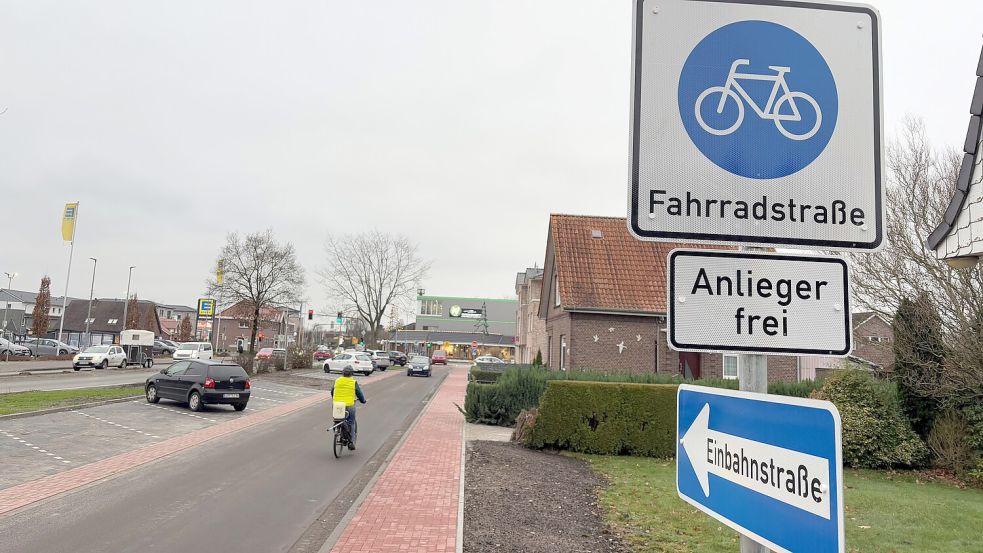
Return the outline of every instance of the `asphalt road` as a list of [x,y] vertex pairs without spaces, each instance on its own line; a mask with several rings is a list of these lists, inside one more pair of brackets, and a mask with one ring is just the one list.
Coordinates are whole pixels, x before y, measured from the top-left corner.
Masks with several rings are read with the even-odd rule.
[[414,418],[447,372],[436,368],[433,378],[410,378],[399,376],[364,385],[369,404],[359,408],[359,451],[334,459],[326,427],[330,426],[329,406],[308,408],[276,420],[224,437],[100,483],[0,518],[1,551],[55,553],[181,551],[209,550],[237,552],[288,552],[303,535],[307,539],[325,511],[345,512],[348,500],[333,502],[352,495],[348,485],[353,479],[362,480],[377,467],[365,465],[384,444],[391,445]]
[[144,382],[148,376],[157,372],[166,365],[155,365],[154,369],[119,369],[93,370],[65,373],[58,373],[22,376],[8,376],[0,377],[0,393],[5,393],[35,390],[61,390],[123,385]]

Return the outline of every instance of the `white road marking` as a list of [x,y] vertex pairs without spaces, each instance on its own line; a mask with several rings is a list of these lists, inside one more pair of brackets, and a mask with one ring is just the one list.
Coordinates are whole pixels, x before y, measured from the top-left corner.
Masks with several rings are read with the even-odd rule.
[[98,416],[89,414],[78,410],[73,410],[72,412],[85,416],[89,418],[97,420],[101,422],[109,424],[123,429],[132,431],[142,435],[154,438],[159,440],[159,437],[143,431],[124,425],[111,421],[102,418]]
[[254,399],[272,402],[281,403],[287,403],[286,401],[266,398],[260,397],[255,397],[255,396],[251,399]]
[[179,414],[188,416],[215,423],[218,422],[217,420],[204,417],[196,414],[192,412],[186,412],[172,408],[154,404],[142,403],[142,405],[176,413]]
[[59,460],[63,463],[70,464],[71,462],[44,450],[20,438],[15,435],[3,430],[0,430],[0,434],[28,447],[38,452],[54,458],[54,459]]

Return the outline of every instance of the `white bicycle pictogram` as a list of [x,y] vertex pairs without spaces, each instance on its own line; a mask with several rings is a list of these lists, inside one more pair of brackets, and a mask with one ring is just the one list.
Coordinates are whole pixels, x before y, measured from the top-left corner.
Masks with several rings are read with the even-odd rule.
[[[698,123],[706,132],[718,136],[724,136],[735,132],[742,124],[745,114],[744,101],[746,101],[760,118],[773,120],[778,130],[789,139],[799,141],[809,139],[817,133],[822,123],[822,115],[819,105],[813,97],[803,92],[790,90],[784,75],[792,71],[789,67],[771,66],[767,67],[778,73],[774,75],[765,75],[749,73],[738,73],[738,68],[743,65],[750,65],[749,59],[737,59],[732,63],[725,85],[711,87],[703,91],[696,100],[695,113]],[[736,121],[730,126],[724,129],[713,128],[704,121],[701,112],[701,106],[704,100],[714,93],[720,93],[721,96],[716,109],[717,114],[723,114],[727,98],[733,98],[737,106],[738,114]],[[796,101],[798,98],[811,104],[817,119],[812,129],[803,134],[794,134],[785,129],[782,124],[786,121],[798,122],[802,120]],[[774,85],[764,108],[759,107],[741,85],[738,79],[747,80],[774,81]],[[781,114],[781,109],[787,101],[791,114]]]

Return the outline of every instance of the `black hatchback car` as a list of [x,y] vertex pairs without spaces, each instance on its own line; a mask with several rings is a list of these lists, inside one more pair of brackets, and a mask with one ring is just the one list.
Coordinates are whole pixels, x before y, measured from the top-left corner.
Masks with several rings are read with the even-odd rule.
[[161,399],[168,399],[186,403],[192,411],[200,411],[207,404],[231,404],[237,412],[246,409],[251,389],[251,383],[245,370],[239,365],[209,360],[194,361],[177,361],[147,379],[145,386],[146,400],[150,403],[156,403]]

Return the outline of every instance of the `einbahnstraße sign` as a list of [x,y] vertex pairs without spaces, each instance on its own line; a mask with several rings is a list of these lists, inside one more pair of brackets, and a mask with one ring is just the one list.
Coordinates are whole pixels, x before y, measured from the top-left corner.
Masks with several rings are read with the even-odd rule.
[[883,240],[881,81],[878,13],[869,6],[764,0],[635,0],[634,24],[631,169],[629,228],[640,239],[771,245],[793,245],[824,249],[877,250]]
[[841,424],[838,411],[832,403],[809,399],[735,391],[682,384],[677,393],[677,491],[681,498],[721,522],[777,552],[843,553],[844,549]]

